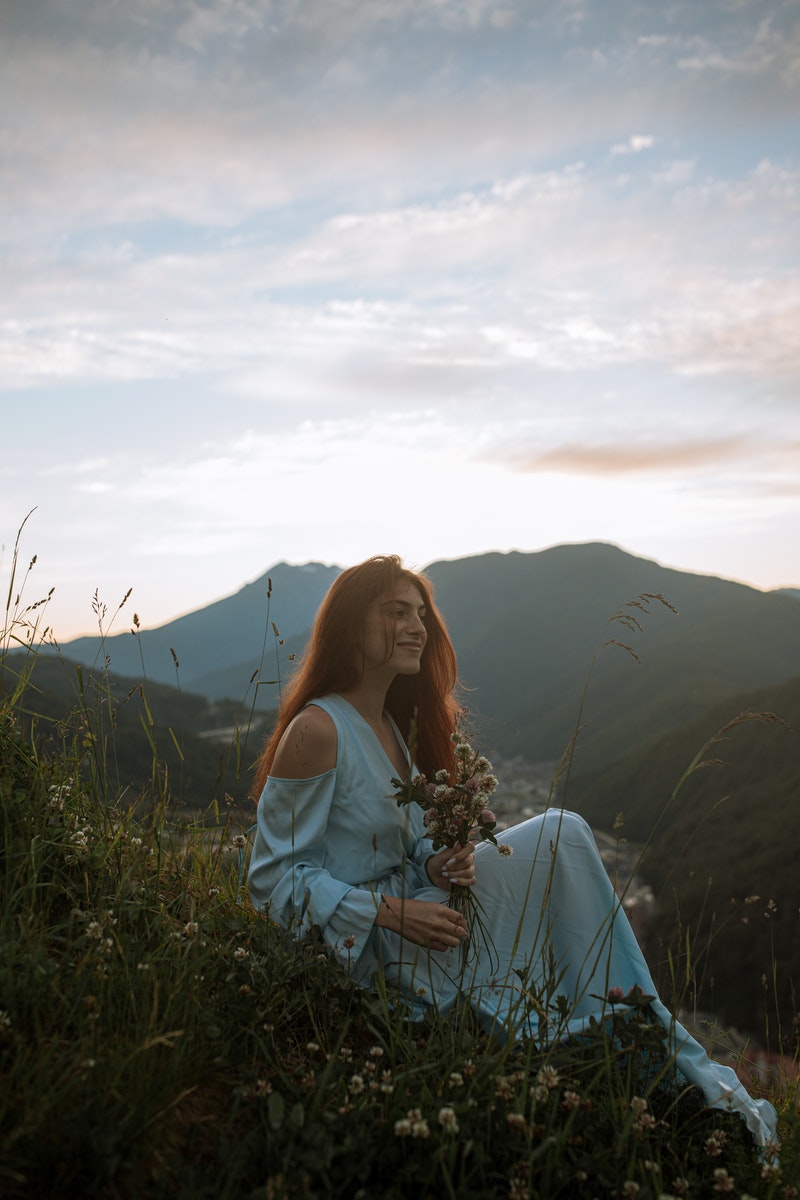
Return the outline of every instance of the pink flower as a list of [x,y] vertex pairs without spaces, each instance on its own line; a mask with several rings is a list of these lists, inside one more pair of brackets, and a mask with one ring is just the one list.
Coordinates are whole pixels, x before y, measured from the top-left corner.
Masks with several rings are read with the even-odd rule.
[[614,1004],[623,1001],[625,997],[625,993],[623,988],[616,986],[610,988],[607,995],[607,999],[609,1003]]
[[496,814],[490,809],[486,808],[480,813],[479,824],[496,824]]

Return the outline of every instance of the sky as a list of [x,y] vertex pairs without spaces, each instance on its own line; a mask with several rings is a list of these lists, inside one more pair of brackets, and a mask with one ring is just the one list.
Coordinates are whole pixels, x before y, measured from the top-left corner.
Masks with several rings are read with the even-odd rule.
[[563,542],[607,541],[667,565],[769,588],[800,585],[800,13],[793,0],[175,0],[0,0],[0,600],[7,594],[17,532],[23,521],[15,589],[25,577],[22,606],[53,591],[45,616],[60,641],[97,629],[96,593],[110,618],[132,587],[121,622],[153,627],[235,591],[280,561],[350,564],[374,553],[400,553],[412,567],[492,550],[536,551]]

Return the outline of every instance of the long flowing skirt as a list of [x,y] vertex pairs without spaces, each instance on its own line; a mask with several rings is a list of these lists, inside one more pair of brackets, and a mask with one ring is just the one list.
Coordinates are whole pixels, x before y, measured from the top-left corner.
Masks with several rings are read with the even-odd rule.
[[[503,832],[502,841],[511,848],[511,856],[502,856],[487,842],[476,847],[476,885],[473,889],[478,911],[468,949],[436,953],[415,946],[393,932],[375,928],[374,943],[359,964],[366,976],[377,965],[389,983],[404,992],[417,1017],[432,1005],[444,1013],[465,996],[485,1030],[508,1038],[531,1034],[547,1039],[541,1022],[550,1020],[540,997],[561,995],[568,1018],[556,1025],[556,1037],[580,1035],[592,1018],[601,1021],[609,1016],[608,990],[639,988],[653,998],[649,1007],[666,1031],[675,1065],[687,1082],[700,1088],[709,1104],[739,1113],[762,1146],[776,1137],[776,1114],[769,1101],[751,1099],[733,1070],[711,1060],[698,1042],[677,1022],[657,996],[649,968],[603,864],[589,826],[579,815],[556,808]],[[448,894],[431,886],[411,893],[416,898],[448,903]]]

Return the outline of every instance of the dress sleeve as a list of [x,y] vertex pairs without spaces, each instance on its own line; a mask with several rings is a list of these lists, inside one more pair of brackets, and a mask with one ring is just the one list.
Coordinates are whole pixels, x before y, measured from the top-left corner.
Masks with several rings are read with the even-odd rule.
[[310,779],[269,778],[258,804],[258,827],[251,857],[248,879],[250,896],[256,909],[269,909],[270,917],[302,938],[314,926],[318,926],[325,941],[348,955],[353,963],[360,956],[372,932],[380,896],[368,888],[334,878],[325,866],[328,825],[336,778],[336,768]]

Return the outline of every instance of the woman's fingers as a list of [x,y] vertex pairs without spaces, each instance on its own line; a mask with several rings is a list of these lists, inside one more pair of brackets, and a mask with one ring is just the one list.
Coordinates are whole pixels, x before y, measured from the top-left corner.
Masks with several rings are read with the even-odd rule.
[[467,937],[468,931],[466,920],[464,916],[443,905],[435,905],[440,911],[436,914],[432,914],[435,928],[431,933],[428,943],[433,949],[444,950],[455,947]]
[[412,942],[436,950],[447,950],[456,946],[468,936],[467,922],[464,916],[445,905],[432,901],[423,901],[409,898],[405,900],[384,895],[376,916],[376,924],[391,929]]
[[465,847],[455,846],[449,857],[445,859],[442,869],[442,876],[451,883],[461,886],[471,886],[475,883],[474,852],[472,845],[468,843]]

